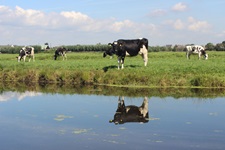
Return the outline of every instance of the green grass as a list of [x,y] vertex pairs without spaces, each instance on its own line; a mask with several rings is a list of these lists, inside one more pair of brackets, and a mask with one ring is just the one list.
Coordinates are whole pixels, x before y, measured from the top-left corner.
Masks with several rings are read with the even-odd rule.
[[144,67],[144,63],[141,56],[133,57],[126,57],[125,60],[124,70],[117,70],[117,58],[115,55],[113,59],[102,57],[102,53],[96,52],[67,53],[68,60],[62,61],[61,57],[56,61],[53,60],[53,53],[40,53],[35,55],[35,62],[17,62],[15,54],[0,54],[0,80],[3,82],[23,82],[27,83],[34,82],[60,83],[67,84],[93,84],[117,86],[140,87],[209,87],[218,88],[225,87],[225,58],[225,53],[221,52],[209,51],[209,60],[198,60],[197,55],[193,55],[190,60],[186,60],[185,52],[153,52],[149,53],[149,61],[147,67]]

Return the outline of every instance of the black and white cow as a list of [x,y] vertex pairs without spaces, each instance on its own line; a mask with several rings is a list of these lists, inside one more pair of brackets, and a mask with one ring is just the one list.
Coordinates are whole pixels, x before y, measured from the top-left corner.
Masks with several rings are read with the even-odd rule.
[[65,47],[61,47],[57,48],[57,50],[55,51],[54,60],[56,60],[58,56],[59,58],[60,54],[63,58],[64,61],[64,57],[66,60],[67,58],[66,54],[67,50]]
[[197,45],[193,45],[191,46],[187,46],[185,47],[186,53],[187,60],[188,59],[190,59],[190,55],[193,54],[198,54],[198,58],[200,59],[202,55],[203,55],[206,60],[208,59],[208,55],[205,50],[204,47]]
[[27,48],[26,46],[22,48],[21,49],[19,53],[19,56],[17,58],[19,63],[20,62],[22,58],[24,61],[25,62],[26,57],[29,57],[29,63],[32,57],[33,61],[34,61],[34,48],[29,46]]
[[145,97],[141,106],[140,107],[132,105],[126,106],[125,107],[124,99],[121,100],[121,96],[120,98],[119,96],[118,105],[116,112],[114,116],[114,119],[109,121],[111,124],[112,122],[116,124],[122,124],[130,122],[132,122],[147,123],[149,120],[148,105],[148,101],[147,97]]
[[122,69],[124,68],[124,64],[125,56],[136,56],[139,54],[141,55],[144,61],[144,65],[147,66],[148,58],[148,39],[144,38],[140,38],[142,39],[137,39],[127,40],[121,39],[116,41],[112,43],[109,43],[109,45],[111,48],[105,51],[103,55],[103,57],[106,57],[108,55],[113,56],[111,55],[116,54],[118,57],[118,69],[122,68]]

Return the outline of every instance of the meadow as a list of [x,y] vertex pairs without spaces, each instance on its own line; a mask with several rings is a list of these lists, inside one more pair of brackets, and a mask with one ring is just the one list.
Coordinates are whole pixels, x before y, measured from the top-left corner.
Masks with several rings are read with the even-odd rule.
[[190,60],[186,59],[185,52],[149,52],[149,59],[147,67],[145,67],[141,56],[133,57],[126,57],[125,60],[124,70],[117,70],[117,58],[115,55],[111,60],[109,57],[103,58],[103,52],[75,52],[67,53],[67,60],[63,61],[61,56],[57,61],[53,60],[53,51],[48,53],[35,53],[35,62],[17,62],[16,57],[19,54],[0,54],[0,79],[2,83],[24,83],[28,85],[33,83],[46,84],[51,83],[77,85],[102,85],[128,87],[148,87],[152,88],[159,87],[179,87],[216,88],[225,88],[225,52],[208,51],[209,59],[207,60],[198,60],[198,55],[192,55]]

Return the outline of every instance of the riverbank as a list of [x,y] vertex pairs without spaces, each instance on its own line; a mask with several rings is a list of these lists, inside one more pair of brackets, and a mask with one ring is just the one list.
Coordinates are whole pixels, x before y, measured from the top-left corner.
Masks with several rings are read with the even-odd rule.
[[46,84],[52,83],[74,85],[105,85],[109,86],[132,87],[159,88],[164,87],[177,87],[182,88],[186,87],[209,88],[225,88],[225,70],[224,63],[225,53],[221,52],[209,51],[209,60],[198,60],[198,56],[191,56],[191,60],[187,60],[185,56],[185,52],[153,52],[149,53],[149,61],[147,67],[145,67],[141,56],[133,57],[126,57],[125,62],[125,67],[122,71],[117,69],[117,60],[116,56],[111,59],[102,57],[102,53],[96,52],[67,53],[68,60],[62,62],[62,58],[56,61],[53,60],[53,53],[40,53],[35,55],[35,62],[22,62],[18,63],[15,58],[18,55],[12,54],[1,54],[0,61],[0,78],[1,82],[11,82],[24,83],[28,85],[33,83]]

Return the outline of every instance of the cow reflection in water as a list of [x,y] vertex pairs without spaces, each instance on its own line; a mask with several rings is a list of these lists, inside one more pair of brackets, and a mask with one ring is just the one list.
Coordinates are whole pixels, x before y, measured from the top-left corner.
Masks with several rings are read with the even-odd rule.
[[132,122],[147,123],[149,121],[148,106],[148,101],[147,97],[145,97],[141,106],[140,107],[132,105],[126,106],[125,105],[123,96],[121,101],[121,97],[119,97],[118,103],[118,107],[114,116],[114,119],[109,121],[110,123],[114,122],[116,125],[119,124],[123,124],[128,122]]

